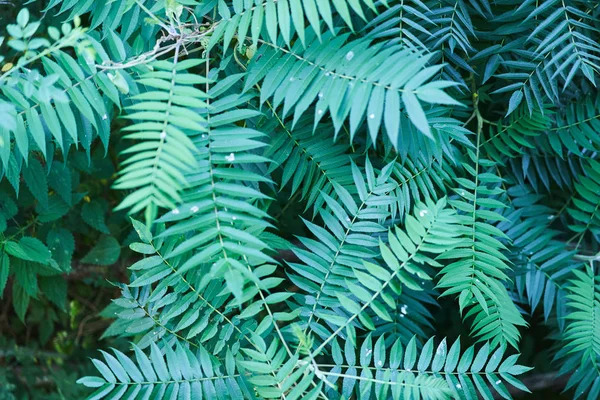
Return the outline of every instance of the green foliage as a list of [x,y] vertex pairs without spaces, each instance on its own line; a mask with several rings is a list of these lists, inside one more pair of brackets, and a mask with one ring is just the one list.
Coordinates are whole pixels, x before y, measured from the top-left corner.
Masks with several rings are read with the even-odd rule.
[[130,98],[135,102],[127,108],[132,111],[126,117],[137,122],[123,129],[130,133],[123,137],[132,140],[141,140],[142,142],[127,148],[123,153],[132,155],[121,164],[125,166],[120,172],[121,176],[115,183],[114,188],[124,190],[138,188],[123,200],[118,208],[131,208],[132,213],[145,209],[149,216],[156,214],[156,207],[173,208],[182,201],[179,192],[187,183],[184,175],[191,171],[195,161],[193,153],[195,149],[193,142],[182,129],[198,132],[205,132],[205,119],[185,107],[207,107],[203,100],[207,95],[192,86],[208,82],[204,77],[186,73],[186,70],[202,62],[202,60],[188,60],[189,62],[156,62],[148,66],[152,71],[141,75],[137,83],[153,89]]
[[592,0],[399,0],[374,2],[370,0],[121,0],[109,2],[48,0],[15,7],[0,1],[0,297],[0,366],[0,397],[11,399],[113,399],[218,398],[247,399],[511,399],[516,392],[528,392],[525,373],[567,375],[566,394],[596,400],[600,395],[600,331],[596,314],[600,306],[600,138],[598,78],[600,7]]

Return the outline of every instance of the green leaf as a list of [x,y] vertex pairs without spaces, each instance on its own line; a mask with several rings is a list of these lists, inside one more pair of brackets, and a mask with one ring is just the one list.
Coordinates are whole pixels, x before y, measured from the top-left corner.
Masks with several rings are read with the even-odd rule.
[[52,254],[52,258],[56,261],[59,267],[65,272],[70,272],[71,268],[71,262],[73,254],[75,250],[75,241],[72,233],[68,230],[64,228],[54,228],[47,233],[46,243]]
[[23,237],[18,243],[10,241],[6,243],[5,251],[9,254],[23,260],[31,261],[46,265],[50,264],[51,259],[51,254],[47,247],[42,242],[36,238],[30,237]]
[[149,243],[152,241],[153,237],[148,227],[142,223],[132,218],[131,219],[132,223],[136,232],[141,240],[145,243]]
[[60,276],[46,277],[40,277],[39,280],[40,289],[46,298],[49,300],[62,310],[66,310],[67,298],[67,283],[63,276],[59,275]]
[[45,172],[40,163],[36,158],[30,157],[27,167],[23,169],[23,178],[29,190],[45,209],[48,207],[48,186]]
[[412,92],[406,91],[402,93],[402,100],[405,106],[408,115],[410,119],[413,123],[422,133],[431,138],[433,138],[426,116],[416,96]]
[[2,298],[7,282],[10,271],[10,260],[7,253],[0,252],[0,298]]
[[30,297],[21,285],[15,282],[13,285],[12,300],[13,306],[16,313],[19,319],[23,322],[25,322],[25,315],[29,305]]
[[109,234],[110,232],[105,222],[105,212],[103,208],[98,201],[94,200],[90,202],[85,202],[82,207],[81,212],[82,219],[89,225],[95,229],[105,234]]
[[103,235],[99,239],[94,246],[81,260],[81,262],[91,264],[105,266],[114,264],[119,258],[121,248],[118,242],[113,236]]
[[513,111],[515,111],[522,101],[523,99],[523,91],[519,90],[514,92],[513,93],[510,98],[509,103],[508,112],[507,110],[506,116],[510,115]]

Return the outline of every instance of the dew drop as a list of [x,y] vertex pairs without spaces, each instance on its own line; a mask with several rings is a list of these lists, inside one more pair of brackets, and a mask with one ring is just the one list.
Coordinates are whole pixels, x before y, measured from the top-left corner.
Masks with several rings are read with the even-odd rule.
[[460,195],[461,193],[461,196],[465,196],[465,191],[461,191]]
[[231,162],[233,162],[235,159],[235,155],[234,153],[230,153],[229,155],[225,157],[226,161]]
[[380,359],[377,363],[378,366],[382,366],[383,364],[381,360]]
[[237,219],[234,215],[232,218],[234,221],[237,220]]
[[456,384],[456,388],[458,389],[462,389],[462,388],[461,384]]
[[294,77],[290,77],[289,80],[291,82],[295,81],[295,78]]
[[346,217],[346,221],[349,222],[351,221],[349,217]]
[[318,95],[319,98],[322,98],[323,97],[323,93],[321,92],[319,92]]
[[108,117],[107,114],[104,114],[102,117],[103,120],[107,120]]
[[160,133],[160,139],[164,139],[163,140],[167,137],[166,131],[165,133],[164,131]]
[[345,55],[346,60],[350,61],[352,60],[354,56],[354,52],[353,51],[349,51],[346,55],[346,57]]
[[549,215],[548,218],[548,220],[551,220],[555,218],[555,216],[553,215]]
[[328,77],[332,74],[329,72],[328,72],[324,75],[327,77]]
[[190,208],[190,211],[194,213],[198,212],[199,210],[200,209],[196,206],[194,206]]
[[372,349],[367,349],[366,352],[366,356],[368,356],[372,353]]
[[317,114],[320,115],[324,112],[320,109],[318,111],[317,109]]
[[420,217],[424,217],[427,213],[428,215],[428,210],[421,210],[419,213]]
[[370,114],[369,117],[370,119],[374,119],[375,117],[375,115],[374,114]]
[[175,210],[172,210],[172,214],[177,215],[181,212],[177,209],[173,209]]
[[498,380],[494,383],[497,385],[499,385],[501,382],[501,380]]
[[400,310],[403,315],[406,315],[407,313],[408,306],[406,304],[402,306],[401,309],[402,310]]

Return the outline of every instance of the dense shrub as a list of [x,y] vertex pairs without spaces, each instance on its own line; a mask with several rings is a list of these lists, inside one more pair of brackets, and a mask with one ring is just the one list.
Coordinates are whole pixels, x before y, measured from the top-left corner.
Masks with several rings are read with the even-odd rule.
[[3,305],[0,309],[0,398],[213,399],[382,399],[509,398],[527,393],[527,373],[535,387],[566,388],[568,397],[600,398],[600,275],[597,271],[600,234],[600,102],[596,86],[600,61],[599,4],[591,0],[231,0],[54,0],[29,3],[0,2],[0,289]]

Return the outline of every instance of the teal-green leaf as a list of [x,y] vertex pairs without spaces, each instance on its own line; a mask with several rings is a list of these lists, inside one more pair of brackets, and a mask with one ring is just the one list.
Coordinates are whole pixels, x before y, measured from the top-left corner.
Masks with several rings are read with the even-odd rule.
[[53,228],[47,233],[46,242],[47,246],[52,253],[52,257],[57,263],[61,270],[68,273],[71,269],[71,262],[75,247],[75,241],[72,233],[68,230],[64,228]]
[[8,254],[2,251],[0,254],[0,298],[2,298],[7,282],[10,271],[10,260]]
[[506,114],[506,116],[510,115],[513,111],[515,111],[522,101],[523,99],[523,92],[522,90],[521,90],[514,91],[509,100],[509,105],[508,110]]
[[417,356],[416,340],[416,336],[413,336],[407,345],[406,348],[403,366],[404,366],[404,369],[409,370],[413,369]]
[[407,113],[411,121],[417,128],[421,132],[430,138],[433,138],[429,125],[427,118],[419,101],[413,92],[408,91],[404,91],[402,95],[402,99]]
[[114,264],[119,258],[121,248],[118,242],[113,236],[103,235],[99,239],[94,246],[81,260],[82,263],[85,263],[104,266]]
[[384,107],[385,90],[382,86],[378,86],[373,89],[370,97],[367,108],[367,121],[371,138],[374,143],[376,140],[380,125]]
[[105,213],[103,208],[98,201],[93,200],[90,202],[85,202],[82,207],[81,212],[82,219],[89,225],[95,229],[103,233],[108,234],[110,233],[108,228],[106,224],[104,215]]
[[24,289],[21,285],[15,282],[13,285],[12,300],[13,306],[16,313],[19,319],[23,322],[25,321],[25,315],[29,305],[30,300],[30,296]]
[[44,208],[48,207],[48,187],[46,175],[46,171],[42,167],[40,162],[36,158],[32,157],[29,160],[28,165],[23,170],[23,178],[29,190]]

